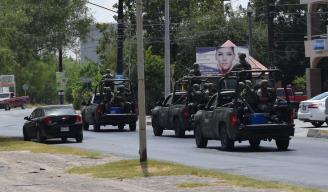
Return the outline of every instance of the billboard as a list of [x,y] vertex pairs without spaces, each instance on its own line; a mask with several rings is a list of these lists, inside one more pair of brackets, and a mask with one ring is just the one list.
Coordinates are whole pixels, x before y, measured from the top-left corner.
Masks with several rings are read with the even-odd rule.
[[15,76],[13,75],[0,75],[0,87],[15,87]]
[[246,54],[247,58],[249,55],[249,51],[246,47],[237,46],[231,43],[226,45],[226,43],[221,46],[217,47],[205,47],[197,48],[196,51],[196,63],[198,63],[199,64],[202,75],[211,75],[224,74],[228,72],[238,63],[239,63],[239,59],[238,54],[242,53]]

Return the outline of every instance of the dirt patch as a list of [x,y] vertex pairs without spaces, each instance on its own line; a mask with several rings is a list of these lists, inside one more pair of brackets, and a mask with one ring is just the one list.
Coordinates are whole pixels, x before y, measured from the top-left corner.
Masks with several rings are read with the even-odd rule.
[[[114,161],[121,160],[122,158],[111,156],[105,156],[100,159],[93,159],[67,155],[47,154],[37,154],[26,151],[14,152],[0,152],[0,191],[11,192],[87,192],[93,191],[102,192],[150,192],[161,191],[166,192],[176,191],[180,192],[191,191],[202,191],[206,192],[213,191],[242,191],[240,192],[257,191],[269,192],[277,190],[260,190],[234,187],[228,186],[222,181],[216,179],[206,178],[202,178],[191,176],[169,176],[151,177],[131,179],[122,180],[116,179],[97,179],[87,176],[71,175],[64,172],[69,168],[79,166],[89,166]],[[208,183],[208,186],[202,184],[202,187],[188,188],[182,188],[176,187],[182,183]]]

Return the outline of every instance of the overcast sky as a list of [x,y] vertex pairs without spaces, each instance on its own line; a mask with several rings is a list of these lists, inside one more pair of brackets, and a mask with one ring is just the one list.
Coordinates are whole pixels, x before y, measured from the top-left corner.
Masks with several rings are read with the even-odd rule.
[[[96,6],[89,4],[88,3],[88,7],[92,10],[90,10],[94,17],[96,21],[97,22],[104,23],[111,22],[115,22],[113,18],[113,16],[117,13],[114,13],[104,9],[96,7]],[[90,0],[90,2],[103,6],[108,8],[112,8],[112,6],[119,0]],[[244,7],[246,7],[248,2],[248,0],[231,0],[232,3],[234,7],[238,7],[240,4]]]

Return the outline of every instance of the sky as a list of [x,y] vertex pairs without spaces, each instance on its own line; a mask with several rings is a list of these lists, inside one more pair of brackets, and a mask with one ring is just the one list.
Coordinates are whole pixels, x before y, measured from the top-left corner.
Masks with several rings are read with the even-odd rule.
[[[102,23],[115,22],[115,19],[114,21],[113,16],[117,13],[114,13],[104,9],[96,7],[96,6],[90,4],[86,5],[90,8],[90,11],[97,22]],[[113,9],[112,8],[113,5],[119,1],[117,0],[89,0],[90,2],[109,8]],[[242,6],[246,8],[248,1],[249,0],[231,0],[233,7],[237,7],[241,4]]]

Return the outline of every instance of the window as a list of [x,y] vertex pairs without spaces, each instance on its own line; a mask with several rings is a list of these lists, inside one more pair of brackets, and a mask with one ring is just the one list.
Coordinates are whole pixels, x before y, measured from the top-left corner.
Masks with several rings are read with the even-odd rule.
[[320,100],[326,98],[328,96],[328,92],[327,92],[320,94],[312,98],[311,100]]
[[76,113],[72,107],[70,106],[52,106],[54,107],[45,108],[44,110],[46,115],[48,116],[63,115],[75,115]]

